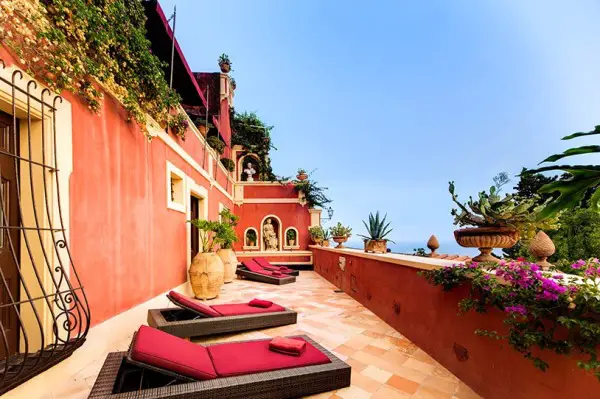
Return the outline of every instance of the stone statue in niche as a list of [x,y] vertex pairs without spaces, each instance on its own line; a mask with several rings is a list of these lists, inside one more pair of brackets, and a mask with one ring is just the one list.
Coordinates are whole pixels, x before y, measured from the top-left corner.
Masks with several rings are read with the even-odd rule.
[[252,167],[252,163],[248,162],[247,164],[247,168],[243,171],[247,176],[246,182],[247,181],[251,182],[254,181],[253,176],[255,173],[256,175],[256,170]]
[[266,251],[278,251],[278,240],[276,232],[270,217],[265,222],[263,229],[263,238]]

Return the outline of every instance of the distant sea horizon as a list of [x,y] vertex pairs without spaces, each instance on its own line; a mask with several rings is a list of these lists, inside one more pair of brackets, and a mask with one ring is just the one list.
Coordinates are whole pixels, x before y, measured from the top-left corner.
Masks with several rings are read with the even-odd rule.
[[[441,254],[460,255],[476,256],[480,252],[475,248],[464,248],[454,241],[448,241],[446,242],[440,242],[440,247],[437,252]],[[388,248],[394,253],[413,255],[415,251],[415,249],[424,248],[427,254],[430,252],[425,243],[421,242],[400,242],[394,243],[388,242]],[[362,243],[354,241],[350,241],[347,245],[348,248],[363,249]]]

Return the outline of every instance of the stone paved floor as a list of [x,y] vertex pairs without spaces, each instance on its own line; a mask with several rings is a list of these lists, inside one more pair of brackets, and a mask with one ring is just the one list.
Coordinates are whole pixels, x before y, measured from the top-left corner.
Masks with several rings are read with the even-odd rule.
[[[332,292],[336,288],[314,272],[303,271],[295,284],[280,286],[238,280],[224,286],[221,295],[209,304],[247,300],[257,297],[271,300],[294,309],[299,313],[298,324],[259,331],[195,340],[199,343],[264,338],[282,335],[307,334],[352,366],[352,384],[349,388],[313,396],[311,398],[354,398],[393,399],[398,398],[433,399],[476,399],[480,397],[424,352],[360,304],[345,294]],[[169,306],[165,296],[160,296],[91,329],[88,342],[70,358],[7,394],[2,398],[55,399],[79,399],[87,397],[107,352],[126,349],[136,326],[145,323],[146,309]],[[179,290],[188,294],[189,288],[184,284]]]

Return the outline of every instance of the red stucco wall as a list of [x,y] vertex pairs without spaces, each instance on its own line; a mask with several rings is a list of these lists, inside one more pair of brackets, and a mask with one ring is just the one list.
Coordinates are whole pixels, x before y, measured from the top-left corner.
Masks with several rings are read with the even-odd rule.
[[[586,374],[576,366],[576,359],[544,352],[543,356],[551,366],[547,372],[540,371],[504,342],[477,336],[473,332],[479,328],[503,332],[502,315],[497,312],[457,316],[457,302],[465,296],[466,291],[444,293],[440,288],[430,285],[424,278],[417,275],[417,269],[326,250],[313,248],[315,271],[360,302],[433,357],[486,399],[530,399],[599,398],[599,387],[596,377]],[[468,360],[459,362],[453,348],[455,343],[467,349]],[[339,255],[346,257],[345,273],[338,266]],[[399,306],[399,314],[394,313]]]
[[298,198],[298,193],[294,191],[294,187],[291,183],[289,184],[265,185],[246,185],[244,188],[244,198]]
[[[231,202],[199,173],[159,139],[148,142],[136,124],[126,122],[126,115],[118,103],[107,95],[99,115],[91,114],[77,98],[66,92],[65,98],[73,104],[73,171],[70,182],[71,229],[70,234],[72,252],[89,300],[94,324],[111,317],[186,281],[187,257],[186,214],[167,208],[167,191],[166,164],[168,160],[209,191],[209,219],[216,219],[220,202],[231,208]],[[196,161],[202,165],[202,145],[192,133],[188,132],[184,145]]]

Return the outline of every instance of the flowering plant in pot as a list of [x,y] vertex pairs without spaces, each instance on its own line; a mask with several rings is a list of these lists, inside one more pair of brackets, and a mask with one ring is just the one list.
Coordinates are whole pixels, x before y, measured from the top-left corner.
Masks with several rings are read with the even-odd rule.
[[460,246],[479,248],[481,254],[472,259],[477,262],[499,261],[491,253],[494,248],[512,248],[522,236],[526,241],[532,239],[538,230],[552,230],[557,228],[558,217],[538,218],[546,203],[540,204],[537,195],[530,198],[523,198],[507,193],[503,198],[500,194],[501,187],[508,182],[508,177],[504,174],[500,174],[494,180],[496,184],[490,187],[489,192],[483,191],[479,193],[477,201],[470,197],[469,201],[464,204],[458,201],[458,196],[455,192],[454,182],[449,182],[449,189],[453,202],[459,207],[452,209],[451,213],[454,218],[454,224],[461,227],[470,226],[475,226],[454,231],[454,235],[457,242]]
[[216,231],[216,240],[220,247],[217,251],[217,254],[223,262],[224,270],[224,283],[229,283],[233,281],[235,274],[238,262],[237,258],[233,249],[233,243],[238,241],[234,228],[239,223],[239,216],[234,215],[229,209],[225,208],[219,214],[221,218],[221,221]]
[[314,243],[319,244],[323,241],[324,237],[324,231],[322,227],[320,226],[311,226],[313,227],[309,227],[309,235],[311,239]]
[[365,252],[382,253],[387,253],[387,242],[392,240],[385,238],[393,229],[389,228],[390,222],[386,222],[387,214],[381,219],[378,210],[374,216],[371,212],[369,215],[369,221],[368,225],[364,220],[363,223],[367,231],[368,235],[358,235],[365,239]]
[[202,300],[211,299],[218,296],[220,289],[224,282],[224,265],[222,259],[213,251],[215,247],[219,242],[217,234],[221,228],[221,222],[199,219],[195,219],[188,221],[199,230],[200,246],[200,251],[193,258],[189,271],[190,284],[191,284],[195,297]]
[[298,169],[296,178],[300,181],[304,181],[304,180],[308,179],[308,175],[307,171],[301,168],[299,169]]
[[167,122],[167,126],[171,131],[173,133],[179,137],[183,140],[185,140],[185,135],[186,131],[189,126],[188,118],[186,114],[182,113],[178,113],[175,115],[170,116]]
[[343,243],[347,241],[351,234],[352,229],[349,227],[341,224],[343,223],[339,222],[330,228],[330,232],[332,236],[334,241],[339,244],[335,248],[344,248]]
[[225,73],[229,73],[231,71],[231,67],[232,63],[229,58],[227,54],[224,53],[219,56],[218,61],[219,66],[221,70],[221,72]]
[[581,276],[552,272],[544,272],[539,265],[526,262],[521,258],[516,261],[495,263],[473,263],[455,265],[419,272],[432,284],[440,287],[445,291],[452,291],[462,286],[466,286],[465,296],[458,304],[461,314],[473,311],[479,314],[498,308],[504,315],[504,324],[507,328],[501,331],[475,330],[475,334],[505,341],[514,349],[533,362],[535,367],[545,370],[551,366],[543,358],[547,350],[563,356],[572,356],[579,360],[576,364],[585,371],[592,372],[600,381],[600,363],[597,352],[600,347],[600,265],[599,259],[579,260],[570,266],[571,270],[581,274]]

